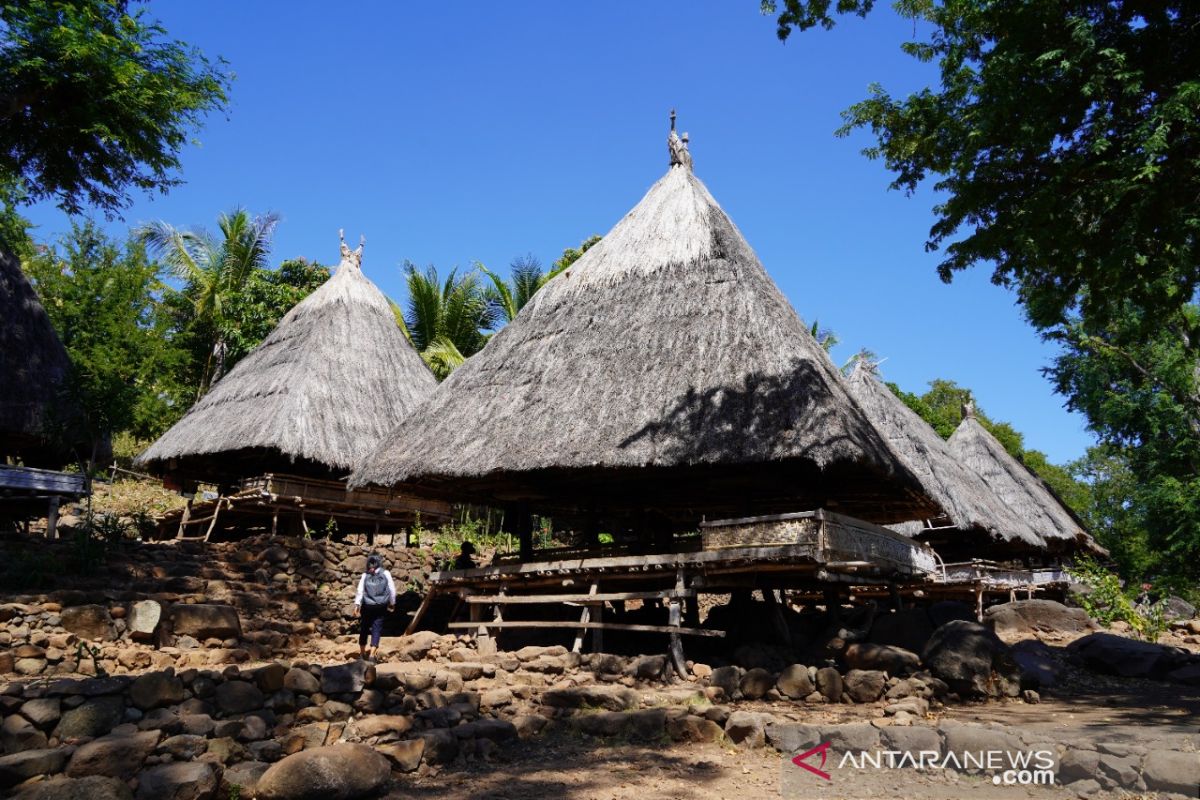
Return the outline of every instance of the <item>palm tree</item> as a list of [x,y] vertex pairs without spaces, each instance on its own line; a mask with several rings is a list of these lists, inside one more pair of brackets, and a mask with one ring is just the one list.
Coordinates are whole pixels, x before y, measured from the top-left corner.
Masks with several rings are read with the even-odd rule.
[[532,253],[512,260],[510,265],[511,283],[480,264],[479,268],[493,284],[485,290],[485,295],[498,321],[502,320],[506,324],[512,321],[533,296],[553,276],[543,272],[541,263]]
[[161,259],[184,284],[183,294],[191,300],[194,323],[207,340],[207,358],[200,375],[197,399],[225,372],[226,332],[224,310],[231,297],[241,290],[252,272],[266,267],[273,232],[279,221],[279,215],[272,212],[256,217],[240,207],[218,216],[219,238],[202,229],[180,229],[162,221],[147,223],[135,230],[135,236],[145,243],[151,253]]
[[455,267],[444,280],[439,278],[436,267],[430,265],[422,271],[409,261],[404,266],[408,296],[407,308],[397,319],[409,340],[440,381],[446,377],[467,358],[482,349],[488,337],[484,332],[495,327],[498,312],[491,304],[475,270],[460,275]]

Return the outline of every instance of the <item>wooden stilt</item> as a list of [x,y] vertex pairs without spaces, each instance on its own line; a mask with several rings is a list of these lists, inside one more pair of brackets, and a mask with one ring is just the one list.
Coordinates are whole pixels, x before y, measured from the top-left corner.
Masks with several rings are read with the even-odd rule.
[[893,611],[898,612],[903,609],[903,603],[898,586],[894,583],[889,583],[888,587]]
[[176,537],[178,539],[183,538],[186,524],[187,525],[191,515],[193,504],[194,496],[189,496],[181,518]]
[[305,512],[302,508],[299,515],[299,518],[302,531],[305,537],[310,537],[311,533],[308,527],[306,521]]
[[[586,629],[581,627],[577,631],[575,639],[572,648],[572,652],[578,653],[582,652],[582,647]],[[590,621],[591,609],[591,605],[584,605],[581,613],[580,622],[585,624]],[[592,581],[589,591],[589,596],[594,596],[598,590],[598,581]]]
[[47,519],[46,538],[52,540],[57,538],[57,527],[61,498],[55,496],[50,498]]
[[974,589],[977,621],[982,623],[983,619],[983,589],[982,584],[977,584]]
[[[681,600],[677,597],[669,603],[669,626],[675,629],[669,635],[670,639],[669,646],[671,660],[676,672],[681,680],[687,680],[687,669],[681,639],[678,630],[681,625]],[[685,590],[683,570],[677,570],[675,589],[677,593],[681,593]]]
[[781,604],[777,599],[775,589],[763,589],[762,592],[771,616],[771,620],[775,633],[781,644],[788,647],[792,645],[791,633]]
[[272,537],[276,536],[278,531],[278,508],[274,508],[272,515],[272,524],[271,533]]
[[417,626],[427,610],[434,596],[437,592],[436,588],[431,585],[409,624],[404,631],[404,635],[410,635],[415,631]]

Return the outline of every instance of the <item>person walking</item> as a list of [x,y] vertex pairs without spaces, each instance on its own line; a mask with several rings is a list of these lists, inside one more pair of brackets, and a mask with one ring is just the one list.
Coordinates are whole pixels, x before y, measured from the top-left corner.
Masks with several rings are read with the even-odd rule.
[[[360,658],[374,663],[378,650],[384,620],[387,614],[395,609],[396,591],[394,581],[389,571],[383,568],[383,558],[377,554],[371,554],[367,560],[366,570],[360,578],[354,601],[354,615],[360,619],[359,642]],[[368,648],[368,636],[370,644]]]

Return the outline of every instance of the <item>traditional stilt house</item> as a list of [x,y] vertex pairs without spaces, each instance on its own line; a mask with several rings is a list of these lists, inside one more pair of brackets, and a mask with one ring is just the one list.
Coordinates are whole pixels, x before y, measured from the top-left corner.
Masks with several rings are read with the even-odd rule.
[[893,526],[903,532],[929,542],[946,561],[982,558],[1005,560],[1047,551],[1047,540],[1010,509],[979,475],[960,462],[937,432],[879,380],[873,365],[860,359],[847,379],[851,392],[874,425],[888,438],[893,449],[921,482],[927,494],[937,500],[943,511],[941,515]]
[[948,441],[951,453],[966,467],[978,475],[1015,515],[1025,521],[1044,543],[1045,552],[1057,555],[1083,550],[1105,555],[1105,550],[1096,543],[1083,524],[1047,483],[1011,455],[975,418],[973,405],[969,401],[963,408],[963,420]]
[[[699,628],[679,629],[680,603],[693,602],[697,592],[757,586],[774,600],[774,588],[872,575],[913,574],[933,565],[926,549],[877,525],[938,514],[939,510],[848,393],[843,379],[766,272],[741,233],[692,171],[691,154],[671,121],[669,170],[601,241],[538,292],[514,320],[437,388],[418,414],[401,423],[352,476],[351,485],[407,486],[453,499],[503,506],[522,543],[520,560],[434,576],[434,590],[455,591],[475,613],[502,594],[505,602],[577,602],[599,613],[596,603],[655,598],[670,604],[670,625],[625,628],[701,634]],[[574,526],[587,546],[572,552],[541,551],[534,561],[529,514],[552,514],[556,527]],[[511,592],[568,585],[581,587],[565,593],[514,599]],[[512,620],[511,614],[487,626],[567,626],[561,621]],[[598,631],[607,626],[586,614],[568,626]],[[613,532],[617,542],[605,548],[596,547],[596,531]]]
[[189,494],[198,482],[217,484],[221,491],[214,508],[185,511],[178,530],[208,522],[210,532],[222,510],[231,522],[236,512],[270,513],[272,529],[278,528],[281,511],[289,528],[303,527],[332,518],[340,524],[376,524],[392,529],[411,520],[414,511],[422,510],[435,520],[449,512],[447,504],[418,502],[390,492],[366,491],[348,492],[342,479],[435,388],[437,382],[398,326],[389,301],[361,270],[362,246],[353,251],[342,240],[342,261],[331,279],[292,309],[257,348],[245,357],[136,461]]
[[[69,357],[35,291],[22,270],[18,257],[0,250],[0,529],[19,521],[28,526],[28,518],[48,514],[48,535],[53,536],[59,502],[84,496],[88,490],[86,476],[79,473],[62,473],[54,471],[78,458],[91,456],[94,446],[79,433],[82,412],[70,399],[66,384],[70,368]],[[98,443],[107,451],[107,441]]]
[[353,476],[353,485],[412,485],[450,497],[573,517],[596,517],[613,526],[622,520],[645,529],[692,530],[704,519],[824,508],[885,524],[938,511],[847,392],[842,379],[731,221],[694,173],[685,143],[672,130],[670,170],[618,224],[569,269],[551,280],[507,327],[440,385],[419,414],[402,422]]

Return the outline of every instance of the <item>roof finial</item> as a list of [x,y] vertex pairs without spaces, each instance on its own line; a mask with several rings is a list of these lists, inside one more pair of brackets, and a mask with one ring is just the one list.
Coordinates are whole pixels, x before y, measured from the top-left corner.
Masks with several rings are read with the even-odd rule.
[[670,116],[671,128],[668,139],[668,143],[670,158],[670,166],[674,167],[680,165],[684,166],[688,171],[692,171],[692,159],[688,147],[689,135],[684,131],[682,138],[676,133],[676,112],[672,108]]
[[365,236],[360,235],[360,240],[359,245],[356,250],[351,251],[344,238],[344,229],[339,229],[339,234],[341,257],[341,264],[349,263],[356,268],[361,269],[361,265],[362,255],[365,243]]
[[972,396],[968,392],[961,406],[961,412],[963,420],[975,418],[975,405]]

